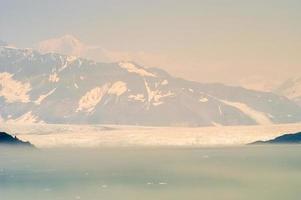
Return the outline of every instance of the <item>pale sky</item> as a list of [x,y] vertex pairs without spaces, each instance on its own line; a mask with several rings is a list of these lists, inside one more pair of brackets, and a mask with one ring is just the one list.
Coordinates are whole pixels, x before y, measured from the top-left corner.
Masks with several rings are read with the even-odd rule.
[[273,82],[301,74],[301,0],[184,0],[180,1],[172,0],[0,0],[0,39],[21,47],[31,47],[41,41],[69,34],[74,35],[86,44],[103,48],[117,55],[128,55],[139,63],[149,67],[159,67],[165,69],[176,76],[203,82],[221,82],[229,84],[239,84],[243,81],[251,80],[256,81],[263,79],[268,82]]

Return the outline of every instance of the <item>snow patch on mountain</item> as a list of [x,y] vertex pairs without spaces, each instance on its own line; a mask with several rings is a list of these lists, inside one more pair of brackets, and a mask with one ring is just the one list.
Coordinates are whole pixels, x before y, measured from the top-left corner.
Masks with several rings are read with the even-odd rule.
[[78,57],[74,56],[69,56],[71,55],[67,56],[64,58],[61,57],[62,65],[58,70],[58,72],[61,72],[62,71],[72,64],[73,62],[78,61],[79,63],[79,65],[81,65],[81,61]]
[[153,98],[156,103],[160,102],[161,100],[162,99],[167,97],[171,97],[175,95],[175,93],[174,93],[170,91],[169,91],[165,93],[159,90],[155,91],[155,93],[154,98]]
[[10,119],[5,122],[9,123],[24,124],[45,123],[41,120],[38,120],[40,119],[36,116],[30,111],[26,113],[15,119]]
[[76,111],[77,112],[79,111],[88,112],[88,113],[94,110],[95,106],[100,102],[107,92],[109,88],[109,84],[104,84],[104,85],[100,87],[96,87],[87,92],[84,96],[83,95],[79,101],[78,106],[78,107]]
[[166,92],[163,92],[163,91],[156,89],[157,90],[152,90],[149,85],[147,81],[144,78],[144,82],[148,97],[148,105],[147,109],[149,109],[149,107],[152,103],[153,106],[157,106],[162,104],[164,103],[162,99],[167,97],[171,97],[175,95],[176,94],[170,91]]
[[154,106],[158,106],[164,103],[165,102],[160,101],[158,102],[153,102],[152,105]]
[[52,94],[53,93],[55,93],[53,92],[57,89],[55,88],[53,89],[47,93],[43,95],[38,96],[40,97],[34,102],[38,105],[40,105],[42,101]]
[[108,91],[108,94],[112,94],[118,96],[119,96],[126,92],[127,90],[127,85],[126,83],[121,81],[118,81],[116,82],[112,85]]
[[145,102],[145,98],[143,94],[138,94],[134,95],[130,95],[128,96],[129,100],[136,101]]
[[221,108],[221,105],[219,105],[218,108],[220,116],[224,115],[223,114],[223,112]]
[[167,85],[168,84],[168,80],[163,80],[161,83],[161,85]]
[[200,98],[199,101],[203,103],[208,102],[208,99],[204,97],[202,98]]
[[20,102],[25,103],[29,102],[29,99],[28,92],[32,91],[31,90],[31,85],[28,83],[23,83],[19,81],[13,79],[13,74],[7,73],[8,72],[3,72],[1,73],[0,74],[0,96],[4,97],[6,102],[9,103]]
[[238,102],[234,102],[223,100],[219,100],[222,102],[227,105],[229,105],[238,109],[242,112],[244,113],[259,124],[262,125],[266,125],[273,124],[273,123],[265,114],[254,109],[243,103]]
[[78,59],[78,57],[76,56],[67,56],[67,58],[66,59],[69,64],[72,63]]
[[122,68],[126,69],[128,72],[133,73],[139,74],[141,76],[146,76],[155,77],[157,76],[152,73],[148,72],[144,69],[143,68],[139,68],[135,65],[133,63],[127,62],[121,62],[120,61],[119,66]]
[[94,88],[89,91],[83,96],[81,98],[79,101],[77,110],[76,111],[76,112],[81,111],[88,112],[88,113],[93,111],[95,107],[103,98],[106,94],[115,95],[119,97],[127,91],[127,85],[125,82],[121,81],[118,81],[112,84],[108,83],[103,85],[104,86]]
[[214,125],[216,127],[223,127],[223,125],[219,123],[217,123],[213,121],[211,122],[213,126]]
[[50,74],[48,80],[50,81],[48,82],[52,82],[55,83],[59,81],[60,79],[57,73],[54,73]]

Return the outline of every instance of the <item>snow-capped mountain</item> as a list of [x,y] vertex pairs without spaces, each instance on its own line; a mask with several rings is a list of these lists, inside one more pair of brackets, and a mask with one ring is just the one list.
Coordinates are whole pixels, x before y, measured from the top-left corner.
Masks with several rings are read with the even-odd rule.
[[74,36],[68,34],[58,38],[53,38],[42,41],[35,45],[35,49],[42,53],[58,53],[63,54],[76,56],[80,56],[85,53],[88,49],[89,47],[87,46]]
[[0,47],[0,111],[2,121],[26,123],[81,123],[96,124],[100,123],[113,124],[154,125],[161,126],[178,125],[200,126],[268,124],[273,123],[291,123],[301,121],[301,108],[289,99],[271,93],[249,90],[238,87],[232,87],[219,84],[204,84],[173,77],[166,72],[156,68],[144,68],[132,62],[108,63],[100,63],[81,58],[51,53],[42,54],[30,49],[20,49],[4,47]]
[[102,61],[109,62],[116,61],[116,59],[114,58],[117,53],[116,52],[105,49],[98,46],[88,44],[82,41],[75,36],[70,34],[67,34],[60,37],[57,37],[43,40],[33,45],[35,51],[36,50],[42,54],[51,53],[55,53],[72,56],[81,57],[97,61]]
[[275,93],[285,96],[301,105],[301,77],[299,78],[293,78],[286,81],[277,88],[275,89]]

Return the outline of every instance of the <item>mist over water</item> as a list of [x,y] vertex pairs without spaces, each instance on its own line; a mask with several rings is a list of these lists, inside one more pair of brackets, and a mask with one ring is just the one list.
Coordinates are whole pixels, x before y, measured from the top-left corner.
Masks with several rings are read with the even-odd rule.
[[301,146],[246,146],[242,147],[212,148],[111,148],[85,149],[48,149],[32,150],[0,149],[0,200],[30,200],[34,199],[51,200],[66,200],[79,199],[94,200],[104,199],[108,200],[157,199],[168,199],[172,200],[183,199],[211,199],[215,200],[256,199],[300,199],[299,190],[301,186]]

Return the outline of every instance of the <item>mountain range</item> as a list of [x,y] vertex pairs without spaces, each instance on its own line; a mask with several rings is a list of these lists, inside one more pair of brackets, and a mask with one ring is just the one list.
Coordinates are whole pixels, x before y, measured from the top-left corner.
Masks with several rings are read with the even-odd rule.
[[293,123],[301,121],[301,107],[286,97],[269,92],[262,92],[215,83],[208,84],[195,82],[177,78],[158,68],[145,68],[133,62],[102,63],[78,57],[52,53],[43,53],[30,49],[23,49],[4,46],[0,46],[0,120],[9,123],[49,123],[80,124],[119,124],[157,126],[209,126],[232,125],[247,125],[281,123]]

